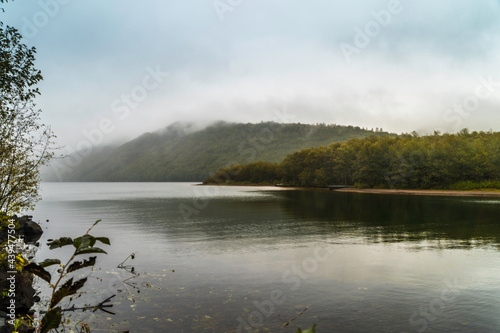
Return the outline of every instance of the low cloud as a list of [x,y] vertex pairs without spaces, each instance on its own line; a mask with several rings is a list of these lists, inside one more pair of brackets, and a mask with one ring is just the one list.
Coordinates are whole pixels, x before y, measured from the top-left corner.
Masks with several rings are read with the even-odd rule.
[[[351,3],[323,0],[308,4],[298,0],[269,2],[263,0],[247,1],[227,12],[221,22],[212,4],[190,0],[179,3],[140,3],[114,0],[104,3],[93,0],[84,2],[68,1],[29,42],[38,48],[37,64],[43,71],[45,78],[38,104],[43,110],[43,120],[53,126],[63,144],[77,143],[85,132],[97,127],[103,118],[111,118],[115,129],[103,139],[107,142],[134,138],[144,132],[157,130],[177,121],[197,121],[203,123],[219,120],[238,122],[254,122],[273,120],[273,110],[287,110],[296,122],[309,123],[325,122],[373,128],[378,127],[394,132],[457,131],[459,126],[479,130],[498,130],[500,91],[493,93],[459,121],[448,110],[475,93],[481,78],[492,77],[493,81],[500,81],[500,66],[496,60],[500,44],[499,2],[490,0],[478,3],[467,1],[377,1],[357,0]],[[140,83],[148,66],[160,68],[171,75],[124,119],[113,118],[112,103]],[[43,9],[37,2],[27,3],[8,3],[9,23],[22,29],[24,22]],[[343,42],[355,45],[356,34],[371,26],[369,42],[347,61],[340,46]],[[376,20],[395,4],[400,7],[385,21]]]

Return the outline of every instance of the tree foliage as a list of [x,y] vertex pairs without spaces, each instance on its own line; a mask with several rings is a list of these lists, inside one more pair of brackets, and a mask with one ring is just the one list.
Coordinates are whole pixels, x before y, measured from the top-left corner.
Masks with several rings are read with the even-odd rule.
[[194,132],[188,125],[176,124],[170,126],[161,132],[147,133],[118,147],[112,147],[96,151],[87,157],[79,156],[77,152],[69,158],[67,165],[62,161],[53,163],[52,169],[61,173],[64,181],[201,181],[222,167],[238,164],[245,164],[260,161],[278,163],[288,154],[301,149],[323,145],[355,138],[362,138],[367,136],[389,134],[385,132],[376,132],[351,126],[316,124],[286,124],[270,122],[239,124],[221,122]]
[[52,154],[49,150],[54,136],[49,127],[40,123],[40,112],[33,101],[40,91],[35,87],[42,79],[41,73],[34,65],[36,50],[25,45],[21,42],[22,37],[16,29],[2,24],[0,28],[0,169],[0,211],[10,212],[17,212],[23,209],[30,209],[39,198],[39,168],[48,162]]
[[[108,245],[110,245],[109,239],[105,237],[94,237],[88,233],[101,221],[99,220],[92,225],[84,235],[74,239],[67,237],[63,237],[49,242],[48,245],[51,250],[73,245],[75,251],[64,265],[59,259],[47,259],[38,264],[31,263],[24,267],[24,270],[29,272],[48,282],[52,291],[47,311],[40,322],[40,332],[48,332],[53,329],[57,329],[61,323],[63,309],[59,305],[64,298],[74,295],[85,285],[87,278],[82,278],[74,281],[74,277],[68,277],[69,274],[87,267],[94,267],[97,256],[90,257],[77,262],[76,257],[86,254],[91,254],[95,253],[106,254],[104,250],[94,245],[98,242]],[[57,264],[59,268],[55,276],[48,272],[45,268]]]
[[272,184],[278,182],[282,177],[282,173],[281,169],[277,163],[273,163],[260,161],[255,162],[243,165],[242,164],[238,164],[225,168],[220,169],[216,174],[204,181],[204,184],[222,184],[241,183],[264,184]]
[[[355,184],[360,187],[425,189],[434,188],[472,189],[481,186],[491,188],[500,185],[500,132],[471,132],[465,129],[456,134],[430,135],[421,137],[415,134],[404,134],[396,137],[382,136],[372,136],[362,139],[353,139],[345,142],[301,150],[287,155],[278,165],[274,166],[276,174],[282,174],[281,182],[298,186],[319,187],[337,184],[350,185]],[[233,169],[246,170],[232,178],[226,178],[224,182],[235,180],[239,182],[250,182],[257,177],[253,175],[259,171],[254,164],[233,166]],[[231,168],[219,170],[216,175],[231,175]],[[245,178],[246,174],[252,177]]]

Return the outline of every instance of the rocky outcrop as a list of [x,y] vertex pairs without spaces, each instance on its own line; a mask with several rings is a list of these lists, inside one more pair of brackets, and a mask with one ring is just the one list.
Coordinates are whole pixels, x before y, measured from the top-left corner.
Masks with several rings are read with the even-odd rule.
[[[26,272],[18,272],[14,274],[8,273],[9,271],[6,265],[2,265],[2,269],[0,272],[0,290],[7,290],[11,289],[11,281],[13,281],[16,289],[12,291],[15,295],[15,308],[17,313],[26,314],[34,304],[35,296],[35,290],[33,287],[33,274]],[[4,297],[0,299],[0,308],[3,312],[7,307],[11,299],[10,297]]]
[[[33,274],[24,271],[15,273],[8,273],[13,270],[9,266],[7,261],[0,262],[0,290],[7,290],[14,296],[4,295],[0,299],[0,327],[0,333],[7,332],[12,332],[13,327],[8,323],[10,311],[9,307],[14,299],[15,310],[11,310],[18,316],[28,314],[31,308],[39,298],[35,294],[35,290],[33,287]],[[43,231],[39,224],[33,221],[31,216],[23,216],[21,217],[13,216],[15,226],[16,224],[15,236],[24,238],[25,243],[35,243],[41,236]],[[8,239],[8,227],[2,227],[0,231],[0,243],[5,243]],[[18,328],[18,332],[34,332],[34,329],[24,324],[22,327]]]
[[[8,327],[7,322],[10,318],[8,316],[11,312],[9,308],[12,299],[15,300],[15,310],[11,310],[18,316],[28,314],[30,309],[34,304],[38,297],[35,295],[35,291],[33,287],[33,274],[26,272],[19,272],[14,274],[8,273],[8,269],[6,265],[1,265],[0,272],[0,290],[11,290],[16,295],[13,297],[4,297],[0,298],[0,317],[5,320],[4,330],[0,330],[0,332],[11,332],[10,330],[5,331],[6,327]],[[31,332],[26,326],[24,332]],[[15,289],[11,289],[11,281],[15,287]]]
[[[35,242],[40,238],[43,233],[43,231],[40,225],[32,220],[32,216],[26,215],[21,217],[13,216],[12,218],[17,226],[16,231],[16,237],[23,236],[26,243],[31,243]],[[8,239],[7,228],[3,228],[0,231],[0,243]]]
[[[0,290],[11,289],[10,281],[13,281],[15,286],[15,297],[4,297],[0,298],[0,308],[2,312],[0,316],[7,322],[10,318],[9,317],[5,318],[10,312],[9,307],[11,303],[11,299],[15,299],[15,311],[12,312],[18,315],[24,315],[29,313],[30,308],[34,305],[37,298],[35,295],[35,290],[33,287],[33,274],[26,272],[19,272],[15,274],[15,279],[9,280],[7,279],[14,274],[10,274],[2,267],[0,274]],[[25,330],[25,332],[32,332],[29,330]],[[5,332],[11,332],[10,330]]]

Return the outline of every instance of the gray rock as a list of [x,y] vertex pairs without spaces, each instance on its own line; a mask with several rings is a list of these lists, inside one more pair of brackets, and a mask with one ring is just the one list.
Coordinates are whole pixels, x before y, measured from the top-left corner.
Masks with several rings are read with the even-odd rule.
[[[16,237],[23,236],[26,243],[34,243],[40,238],[43,233],[43,231],[39,224],[33,221],[31,216],[26,215],[21,217],[14,216],[12,217],[16,222],[18,226],[16,230]],[[3,228],[0,232],[0,241],[5,241],[8,237],[7,232],[7,228]]]
[[[32,306],[34,305],[34,301],[35,291],[32,284],[33,282],[33,275],[27,272],[23,271],[24,272],[17,272],[15,275],[15,305],[17,314],[27,314]],[[10,286],[10,282],[6,279],[14,274],[7,273],[9,268],[5,265],[0,268],[0,290],[9,290]],[[0,299],[0,308],[3,310],[7,309],[7,307],[10,303],[10,297],[5,297]]]
[[26,221],[28,222],[25,222],[22,229],[22,233],[26,236],[37,236],[43,234],[43,231],[39,224],[35,223],[37,222],[30,221]]

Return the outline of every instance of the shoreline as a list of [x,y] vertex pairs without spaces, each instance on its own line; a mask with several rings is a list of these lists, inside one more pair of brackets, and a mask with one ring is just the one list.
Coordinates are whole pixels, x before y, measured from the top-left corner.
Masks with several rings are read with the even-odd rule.
[[410,195],[442,196],[450,196],[473,197],[500,197],[500,191],[489,191],[473,190],[469,191],[451,190],[421,190],[387,189],[365,189],[346,188],[342,189],[337,189],[333,192],[345,192],[360,193],[383,194]]
[[405,195],[437,196],[448,196],[471,197],[500,197],[500,190],[472,190],[468,191],[454,190],[429,190],[407,189],[369,189],[347,188],[342,188],[331,190],[327,188],[299,187],[277,187],[273,185],[249,184],[195,184],[202,186],[235,186],[250,187],[254,188],[259,187],[268,190],[305,190],[310,191],[333,192],[344,192],[368,194]]

